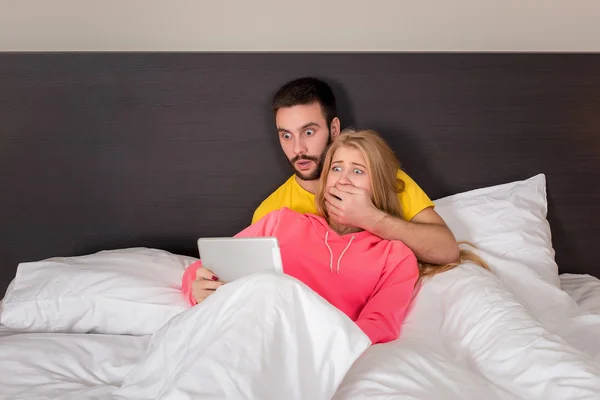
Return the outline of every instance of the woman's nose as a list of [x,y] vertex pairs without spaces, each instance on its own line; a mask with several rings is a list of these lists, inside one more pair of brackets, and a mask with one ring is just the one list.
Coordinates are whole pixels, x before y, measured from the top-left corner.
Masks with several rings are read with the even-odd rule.
[[351,182],[346,174],[345,173],[341,175],[338,180],[338,183],[343,185],[350,184]]

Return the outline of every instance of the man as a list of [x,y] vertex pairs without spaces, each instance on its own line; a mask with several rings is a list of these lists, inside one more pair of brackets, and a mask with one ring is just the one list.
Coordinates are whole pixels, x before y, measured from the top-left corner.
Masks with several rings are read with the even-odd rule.
[[[295,79],[281,87],[274,97],[272,105],[281,146],[295,173],[273,193],[260,204],[253,216],[253,223],[272,211],[286,207],[302,213],[317,213],[314,199],[327,147],[333,138],[340,134],[340,121],[337,115],[336,102],[333,92],[326,83],[314,78]],[[368,231],[382,238],[390,240],[402,240],[422,262],[436,264],[444,264],[456,261],[459,256],[459,249],[454,236],[438,213],[434,209],[434,204],[418,185],[402,170],[398,170],[398,176],[406,185],[399,197],[403,211],[403,219],[393,217],[375,208],[370,199],[363,190],[349,185],[339,185],[326,194],[331,216],[343,225],[354,226]]]

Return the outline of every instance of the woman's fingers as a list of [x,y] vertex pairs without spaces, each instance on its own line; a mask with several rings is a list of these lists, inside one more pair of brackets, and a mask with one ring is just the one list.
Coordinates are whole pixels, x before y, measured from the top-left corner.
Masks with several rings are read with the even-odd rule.
[[223,285],[223,282],[208,280],[198,280],[194,282],[191,285],[199,290],[215,290],[222,285]]
[[201,280],[203,279],[213,281],[218,281],[218,277],[211,271],[203,267],[200,267],[196,272],[196,280]]
[[202,302],[204,300],[209,296],[214,293],[216,289],[224,284],[224,282],[219,281],[217,276],[213,272],[208,269],[202,267],[197,269],[196,274],[196,280],[192,284],[192,295],[198,303]]
[[213,281],[211,280],[201,279],[193,282],[192,285],[192,295],[198,303],[202,302],[204,300],[209,296],[214,293],[216,289],[224,284],[223,282]]

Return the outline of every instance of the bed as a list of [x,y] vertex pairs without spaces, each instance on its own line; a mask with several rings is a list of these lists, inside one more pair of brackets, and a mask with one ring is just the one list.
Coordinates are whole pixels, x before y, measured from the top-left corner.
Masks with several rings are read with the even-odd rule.
[[[598,54],[238,53],[2,53],[0,61],[0,292],[5,294],[0,319],[0,399],[266,398],[559,399],[594,399],[600,391],[600,269],[596,260],[600,229],[600,59]],[[270,97],[282,82],[307,74],[330,80],[340,100],[342,125],[376,128],[394,148],[405,169],[430,196],[458,238],[474,242],[494,273],[465,264],[423,284],[398,340],[359,351],[350,326],[328,344],[339,351],[328,365],[287,365],[274,354],[262,353],[264,366],[237,364],[216,376],[227,390],[220,393],[194,384],[190,372],[202,367],[185,358],[191,342],[164,339],[177,332],[187,336],[210,325],[194,325],[179,289],[181,273],[198,256],[194,241],[201,236],[231,236],[247,226],[258,203],[290,175],[278,145],[269,108]],[[253,374],[271,373],[266,365],[290,368],[289,386],[267,385]],[[325,371],[332,372],[325,386],[298,378]],[[300,339],[313,344],[321,337],[307,330]],[[356,355],[352,362],[342,359],[343,350]],[[315,305],[297,299],[298,308]],[[316,317],[335,318],[317,310]],[[285,345],[280,336],[269,340]],[[180,370],[176,359],[189,368]]]

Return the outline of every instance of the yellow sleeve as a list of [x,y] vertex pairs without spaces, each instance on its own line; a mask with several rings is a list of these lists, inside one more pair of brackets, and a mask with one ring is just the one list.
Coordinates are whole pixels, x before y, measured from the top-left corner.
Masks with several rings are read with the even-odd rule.
[[403,212],[404,219],[409,222],[413,217],[426,208],[435,206],[434,202],[426,194],[412,178],[402,170],[398,170],[397,177],[403,181],[405,185],[404,191],[399,194],[399,198]]

